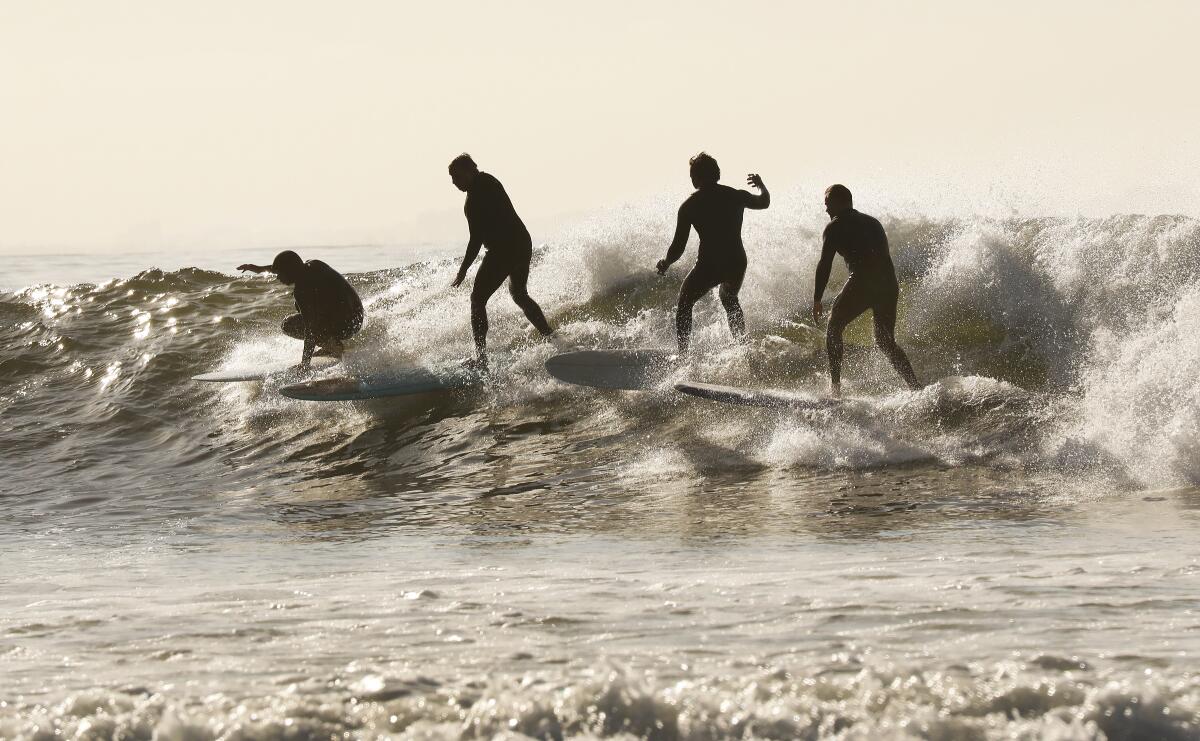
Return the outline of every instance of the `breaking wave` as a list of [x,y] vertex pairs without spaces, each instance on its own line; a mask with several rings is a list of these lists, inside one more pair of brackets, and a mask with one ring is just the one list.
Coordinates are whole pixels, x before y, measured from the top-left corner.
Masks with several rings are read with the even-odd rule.
[[[739,415],[660,392],[637,424],[693,428],[770,466],[867,467],[927,459],[953,464],[967,461],[1111,476],[1145,488],[1200,482],[1200,222],[1181,216],[1031,219],[890,217],[884,216],[903,287],[899,337],[929,388],[917,393],[898,391],[889,366],[871,346],[869,319],[855,324],[848,334],[847,366],[851,395],[870,400],[869,409],[821,418],[754,411]],[[105,475],[152,454],[164,482],[197,475],[219,449],[260,449],[263,429],[287,430],[270,455],[322,450],[342,465],[346,451],[332,440],[381,424],[417,439],[423,420],[388,416],[386,403],[325,406],[288,401],[266,390],[189,384],[188,377],[209,368],[249,366],[299,353],[275,328],[291,307],[286,288],[265,278],[237,278],[192,268],[166,273],[151,269],[128,278],[71,286],[40,285],[0,296],[0,440],[28,487],[78,474]],[[660,207],[622,208],[578,225],[537,250],[531,286],[567,344],[579,347],[671,346],[673,300],[680,274],[661,279],[650,269],[670,234]],[[819,393],[824,385],[823,334],[806,319],[820,219],[795,220],[786,199],[764,218],[747,221],[751,260],[743,298],[752,334],[744,346],[732,345],[716,299],[697,305],[695,380]],[[406,364],[439,365],[470,354],[466,294],[448,289],[454,261],[441,259],[352,277],[368,305],[369,323],[345,362],[353,373]],[[573,418],[604,417],[614,395],[556,383],[541,368],[555,348],[538,340],[502,293],[490,305],[500,382],[471,402],[453,396],[430,402],[435,410],[503,405],[534,424],[550,405]]]

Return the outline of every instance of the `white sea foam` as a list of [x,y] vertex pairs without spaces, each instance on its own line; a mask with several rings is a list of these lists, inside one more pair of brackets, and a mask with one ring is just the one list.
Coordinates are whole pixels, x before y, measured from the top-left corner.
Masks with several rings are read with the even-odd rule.
[[[1044,465],[1052,461],[1118,459],[1131,477],[1148,485],[1197,481],[1196,387],[1195,294],[1200,284],[1200,225],[1188,218],[1124,216],[1105,219],[1036,219],[987,217],[930,218],[884,207],[878,212],[888,226],[904,298],[898,336],[925,377],[993,376],[991,383],[1022,387],[1045,397],[1027,407],[1024,428],[1036,427],[1041,438],[1005,452],[1008,462]],[[559,327],[559,346],[539,342],[502,289],[491,301],[491,344],[507,377],[501,394],[507,403],[534,402],[559,388],[540,371],[541,362],[560,347],[672,346],[674,295],[695,246],[666,279],[652,274],[673,229],[673,204],[658,199],[609,210],[554,235],[537,249],[529,289]],[[703,358],[702,379],[746,386],[762,385],[764,373],[782,383],[816,391],[824,386],[821,334],[787,330],[806,311],[824,216],[803,190],[780,194],[770,211],[746,213],[746,241],[751,260],[742,296],[753,338],[745,349],[733,346],[716,298],[697,304],[694,347]],[[363,373],[413,361],[431,365],[450,363],[471,353],[467,289],[448,290],[457,262],[447,259],[401,273],[374,304],[367,337],[347,359],[346,367]],[[784,465],[871,466],[930,457],[953,462],[999,456],[995,446],[970,434],[946,435],[935,414],[919,421],[910,414],[894,420],[817,426],[800,417],[781,423],[763,458]],[[880,352],[855,349],[853,335],[847,362],[848,383],[880,397],[884,414],[893,404],[885,389],[897,380]],[[278,353],[277,343],[260,344],[251,351],[240,347],[230,361]],[[565,389],[570,398],[588,397],[587,389]],[[935,383],[926,405],[948,385]],[[976,407],[981,415],[994,414],[994,407]]]

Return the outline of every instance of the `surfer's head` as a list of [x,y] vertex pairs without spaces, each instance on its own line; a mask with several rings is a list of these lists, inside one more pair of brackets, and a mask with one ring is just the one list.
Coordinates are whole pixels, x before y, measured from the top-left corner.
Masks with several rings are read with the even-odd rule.
[[828,187],[825,192],[824,201],[826,207],[826,211],[831,218],[835,218],[853,207],[853,203],[851,191],[845,186],[840,184],[835,184]]
[[281,282],[288,285],[295,284],[305,267],[303,262],[296,252],[288,250],[279,253],[274,259],[272,265],[272,270]]
[[720,177],[720,170],[717,162],[712,156],[702,151],[689,160],[691,179],[694,187],[698,188],[717,183]]
[[477,165],[469,154],[463,153],[453,159],[450,164],[448,169],[453,183],[459,190],[466,192],[474,181],[479,171]]

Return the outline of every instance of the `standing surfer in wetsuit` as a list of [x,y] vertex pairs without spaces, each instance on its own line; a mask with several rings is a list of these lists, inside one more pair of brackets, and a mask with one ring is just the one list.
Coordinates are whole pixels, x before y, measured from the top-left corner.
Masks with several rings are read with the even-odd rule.
[[464,363],[466,367],[476,370],[487,370],[486,337],[488,330],[487,301],[507,278],[510,294],[532,325],[544,336],[550,336],[552,331],[540,307],[528,293],[527,286],[532,255],[531,238],[502,185],[494,176],[479,170],[470,155],[463,153],[449,164],[449,173],[455,186],[467,194],[464,210],[469,225],[470,235],[464,258],[452,288],[461,285],[468,269],[476,258],[482,245],[488,249],[475,278],[471,294],[471,322],[477,357]]
[[834,254],[841,254],[851,275],[835,300],[830,315],[826,336],[826,342],[831,382],[831,396],[840,397],[840,375],[843,352],[843,332],[848,324],[868,309],[872,310],[875,340],[909,388],[915,390],[922,388],[905,353],[896,343],[894,335],[897,318],[898,285],[885,231],[878,220],[853,208],[851,191],[843,185],[834,184],[825,191],[825,205],[832,222],[824,229],[822,252],[817,266],[812,314],[815,321],[819,322],[823,309],[821,300],[830,274]]
[[304,340],[301,366],[307,368],[314,354],[340,358],[345,350],[344,342],[358,332],[363,323],[364,311],[360,298],[343,276],[321,260],[302,261],[298,254],[290,250],[279,253],[269,267],[243,263],[237,270],[257,272],[273,272],[283,284],[292,285],[295,305],[299,313],[289,316],[282,324],[282,329],[288,336]]
[[727,315],[731,332],[738,341],[745,335],[745,319],[738,297],[747,266],[747,258],[741,235],[744,209],[766,209],[770,203],[770,195],[759,174],[749,174],[746,181],[760,191],[758,195],[719,184],[720,172],[717,160],[702,151],[690,159],[690,176],[696,190],[679,208],[676,232],[665,258],[657,263],[658,274],[664,275],[669,266],[682,256],[692,227],[696,229],[700,239],[697,262],[684,280],[679,292],[676,317],[677,340],[680,354],[688,353],[694,303],[719,285],[719,296]]

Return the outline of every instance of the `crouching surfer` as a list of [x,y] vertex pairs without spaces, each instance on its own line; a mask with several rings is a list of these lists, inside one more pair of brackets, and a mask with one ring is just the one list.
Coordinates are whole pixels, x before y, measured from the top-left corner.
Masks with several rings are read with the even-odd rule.
[[363,305],[355,290],[342,275],[321,260],[302,261],[297,253],[289,250],[279,253],[269,267],[243,263],[237,270],[259,273],[272,271],[283,284],[293,286],[294,302],[299,313],[289,316],[282,324],[282,331],[289,336],[304,341],[301,367],[308,367],[314,354],[340,358],[345,350],[345,342],[360,330],[364,317]]

